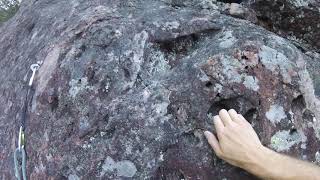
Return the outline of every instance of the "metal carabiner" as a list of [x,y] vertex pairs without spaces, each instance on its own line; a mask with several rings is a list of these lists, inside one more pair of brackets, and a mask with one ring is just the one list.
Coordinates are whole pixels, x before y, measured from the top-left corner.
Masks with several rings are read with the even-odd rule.
[[[21,120],[21,125],[19,130],[18,145],[18,146],[14,152],[14,159],[15,171],[15,175],[18,180],[27,180],[26,167],[26,153],[24,147],[25,149],[25,135],[24,131],[26,118],[27,108],[29,90],[30,90],[33,83],[34,78],[37,70],[39,70],[40,66],[39,64],[33,64],[30,66],[31,72],[32,70],[32,75],[30,78],[29,83],[29,87],[28,91],[26,95],[25,103],[23,109]],[[22,177],[20,176],[20,172],[22,172]]]
[[37,70],[41,67],[40,66],[39,64],[32,64],[30,67],[30,68],[32,71],[33,72],[29,82],[29,86],[33,86],[32,85],[34,78],[35,75]]
[[20,128],[19,132],[18,147],[19,151],[21,148],[24,148],[25,142],[25,135],[23,129],[23,128],[21,125]]
[[[24,148],[18,149],[20,148],[16,148],[16,150],[14,152],[14,159],[15,171],[15,175],[18,180],[23,180],[27,180],[26,167],[26,153]],[[21,178],[20,172],[22,172],[22,179]],[[20,157],[19,158],[19,153],[20,155]],[[19,160],[21,158],[20,162]]]

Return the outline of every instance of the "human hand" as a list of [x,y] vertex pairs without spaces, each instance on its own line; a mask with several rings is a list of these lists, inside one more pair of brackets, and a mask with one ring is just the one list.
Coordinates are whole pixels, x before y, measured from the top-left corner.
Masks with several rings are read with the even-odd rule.
[[215,152],[218,157],[235,166],[246,169],[248,165],[249,166],[255,162],[258,156],[261,156],[262,152],[265,148],[261,143],[256,133],[249,122],[240,114],[239,114],[234,110],[232,109],[228,111],[222,109],[217,116],[214,117],[214,125],[217,133],[217,137],[209,131],[205,131],[204,133],[209,143]]

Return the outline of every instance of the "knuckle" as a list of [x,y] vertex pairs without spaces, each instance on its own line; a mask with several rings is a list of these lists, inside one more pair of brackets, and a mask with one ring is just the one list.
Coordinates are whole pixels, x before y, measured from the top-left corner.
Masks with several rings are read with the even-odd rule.
[[219,131],[219,135],[222,136],[224,136],[226,132],[225,133],[225,129],[226,128],[222,129]]
[[238,125],[233,121],[231,121],[229,124],[230,128],[234,128]]

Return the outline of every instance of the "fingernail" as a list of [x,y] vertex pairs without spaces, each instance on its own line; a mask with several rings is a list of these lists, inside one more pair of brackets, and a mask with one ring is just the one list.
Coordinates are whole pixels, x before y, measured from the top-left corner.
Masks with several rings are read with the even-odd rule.
[[206,136],[207,138],[210,134],[210,132],[208,131],[204,131],[205,138]]
[[218,117],[218,115],[214,116],[214,119],[217,119]]

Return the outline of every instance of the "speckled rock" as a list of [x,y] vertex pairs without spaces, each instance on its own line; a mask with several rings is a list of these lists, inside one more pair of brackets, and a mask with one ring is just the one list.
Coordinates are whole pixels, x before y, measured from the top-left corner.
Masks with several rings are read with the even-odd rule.
[[320,30],[319,32],[320,24],[320,2],[316,0],[267,0],[269,1],[261,0],[246,0],[242,3],[249,9],[254,10],[258,20],[256,21],[252,21],[283,37],[288,39],[304,52],[310,57],[307,61],[307,67],[313,80],[315,87],[315,92],[317,96],[320,96],[320,77],[318,69],[320,68],[320,57],[318,53],[320,53]]
[[267,0],[269,1],[261,0],[248,0],[251,8],[253,8],[256,12],[259,20],[264,26],[280,35],[289,39],[295,42],[297,46],[301,46],[301,48],[305,48],[314,50],[319,52],[320,48],[320,30],[319,32],[320,24],[320,1],[316,0]]
[[85,1],[25,0],[16,16],[0,28],[0,65],[2,72],[0,79],[0,140],[0,160],[1,179],[14,179],[12,155],[17,143],[17,135],[21,109],[29,66],[38,61],[42,62],[40,70],[36,77],[34,87],[34,97],[29,104],[29,118],[26,129],[28,162],[27,168],[29,179],[204,179],[256,179],[249,174],[218,159],[209,147],[203,135],[204,130],[213,130],[212,117],[220,108],[234,108],[245,116],[252,124],[264,144],[278,151],[317,163],[319,163],[320,133],[320,103],[314,93],[314,88],[305,63],[309,58],[288,41],[249,22],[224,15],[214,8],[204,8],[203,1],[117,1]]

